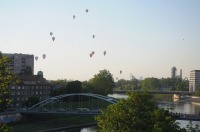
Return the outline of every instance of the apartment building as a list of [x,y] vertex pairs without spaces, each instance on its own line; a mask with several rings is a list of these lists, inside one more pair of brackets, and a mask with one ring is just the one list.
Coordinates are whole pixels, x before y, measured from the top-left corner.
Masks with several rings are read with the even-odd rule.
[[31,75],[35,74],[34,73],[34,55],[24,54],[19,53],[21,54],[16,53],[14,54],[7,53],[3,53],[3,56],[6,56],[11,59],[11,61],[8,66],[10,69],[11,70],[16,74],[23,74],[27,72],[30,72]]
[[190,72],[189,88],[189,91],[195,92],[197,85],[200,85],[200,70],[194,70]]
[[11,94],[12,106],[16,108],[17,107],[22,107],[23,103],[30,97],[36,97],[41,101],[45,99],[49,98],[50,94],[50,85],[48,81],[43,77],[43,75],[42,71],[39,71],[37,75],[17,75],[21,81],[19,84],[15,85],[11,85],[10,88]]

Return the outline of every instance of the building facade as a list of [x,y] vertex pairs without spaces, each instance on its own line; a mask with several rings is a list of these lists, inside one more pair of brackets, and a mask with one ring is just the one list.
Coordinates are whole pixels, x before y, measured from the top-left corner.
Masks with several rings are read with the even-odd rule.
[[189,91],[195,92],[197,86],[200,85],[200,70],[194,70],[190,72],[189,88]]
[[29,97],[36,97],[41,101],[45,99],[49,98],[50,94],[50,85],[48,81],[44,78],[43,79],[43,74],[40,70],[38,73],[38,75],[18,75],[19,78],[21,82],[19,84],[15,85],[10,85],[11,97],[12,102],[12,106],[15,108],[22,107],[25,101],[27,101]]
[[10,70],[14,72],[14,74],[23,74],[27,72],[29,72],[32,76],[34,73],[34,55],[24,54],[16,54],[18,53],[13,54],[7,53],[3,53],[4,56],[6,56],[11,59],[11,61],[8,66]]

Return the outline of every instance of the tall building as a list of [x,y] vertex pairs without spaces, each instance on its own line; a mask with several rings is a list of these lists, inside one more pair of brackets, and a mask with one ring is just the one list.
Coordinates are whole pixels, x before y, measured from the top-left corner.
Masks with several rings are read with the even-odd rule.
[[189,91],[195,92],[197,85],[200,85],[200,70],[194,70],[190,72],[190,76],[189,87]]
[[175,66],[174,65],[171,69],[171,78],[176,78],[176,72],[177,70]]
[[23,74],[27,72],[29,72],[32,76],[34,73],[34,55],[24,54],[16,54],[18,53],[13,54],[7,53],[3,53],[4,56],[6,56],[11,59],[11,61],[8,66],[14,73],[15,74]]

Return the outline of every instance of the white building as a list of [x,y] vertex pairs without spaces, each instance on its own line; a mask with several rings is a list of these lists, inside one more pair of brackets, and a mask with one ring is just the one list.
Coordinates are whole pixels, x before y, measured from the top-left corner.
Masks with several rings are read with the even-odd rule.
[[189,91],[195,92],[197,85],[200,85],[200,70],[194,70],[190,72],[190,76],[189,87]]
[[21,54],[14,53],[16,54],[4,53],[3,54],[3,55],[9,57],[11,59],[11,63],[9,64],[9,68],[13,70],[12,71],[16,74],[22,74],[26,72],[27,72],[28,69],[30,73],[31,72],[32,76],[34,73],[34,55],[24,54],[19,53]]

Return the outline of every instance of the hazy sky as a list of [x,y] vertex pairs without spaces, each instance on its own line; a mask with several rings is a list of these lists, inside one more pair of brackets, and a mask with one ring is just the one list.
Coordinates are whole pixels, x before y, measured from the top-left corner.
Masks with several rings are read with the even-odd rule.
[[[106,69],[112,73],[114,78],[125,79],[130,79],[130,73],[137,78],[143,77],[144,78],[148,77],[165,78],[171,76],[171,67],[176,66],[178,73],[181,68],[183,72],[183,77],[189,77],[190,70],[200,70],[200,0],[0,0],[0,50],[4,53],[14,53],[33,54],[39,58],[35,63],[35,74],[41,69],[44,73],[44,77],[49,80],[62,79],[70,79],[83,81],[91,78],[101,70]],[[49,32],[53,32],[53,36],[55,37],[55,41],[53,42]],[[89,55],[93,50],[95,53],[91,59]],[[42,54],[46,54],[46,60],[42,59]],[[108,53],[104,56],[103,54],[104,50]],[[89,10],[88,14],[85,9]],[[95,38],[91,37],[95,34]],[[75,19],[72,18],[75,14]],[[122,69],[122,74],[119,73]]]

